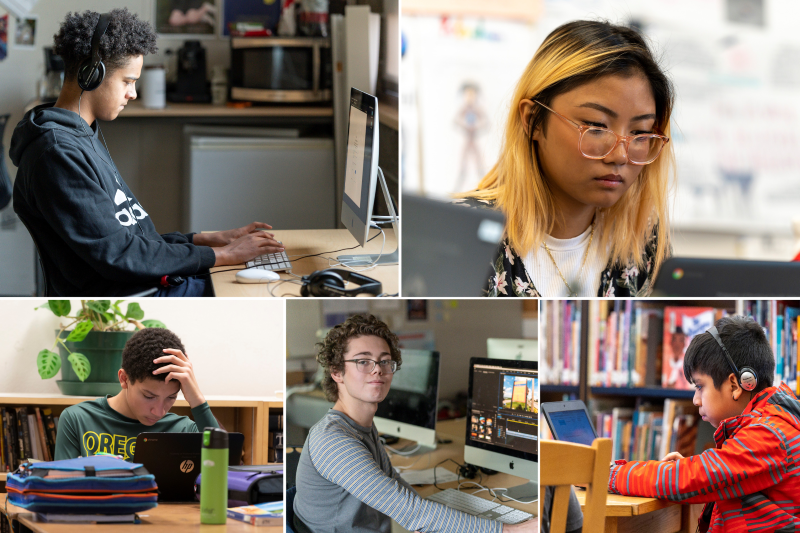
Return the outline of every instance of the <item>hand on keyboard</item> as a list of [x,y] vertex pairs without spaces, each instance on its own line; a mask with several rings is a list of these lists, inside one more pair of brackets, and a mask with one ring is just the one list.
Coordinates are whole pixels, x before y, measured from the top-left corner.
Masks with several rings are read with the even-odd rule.
[[284,248],[281,243],[273,239],[270,233],[262,231],[255,231],[257,232],[247,234],[222,247],[212,248],[216,256],[216,260],[214,266],[233,265],[241,264],[258,256],[264,254],[282,252]]
[[194,244],[215,247],[223,247],[246,235],[253,233],[265,233],[268,237],[273,238],[273,234],[263,230],[273,229],[271,225],[261,222],[254,222],[246,226],[236,229],[224,231],[205,233],[199,233],[194,235],[193,240]]

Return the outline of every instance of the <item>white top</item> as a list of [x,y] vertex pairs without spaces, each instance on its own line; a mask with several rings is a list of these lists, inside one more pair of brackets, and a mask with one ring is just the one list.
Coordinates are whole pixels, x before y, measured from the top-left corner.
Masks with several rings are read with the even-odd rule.
[[522,261],[534,285],[540,294],[545,297],[571,297],[569,291],[558,273],[559,269],[569,285],[579,297],[596,297],[600,286],[601,274],[608,262],[608,250],[601,251],[599,243],[600,226],[598,222],[585,265],[579,279],[578,276],[591,235],[591,225],[579,236],[569,239],[557,239],[549,235],[545,235],[545,241],[558,267],[553,262],[548,255],[543,242],[538,248],[534,248]]

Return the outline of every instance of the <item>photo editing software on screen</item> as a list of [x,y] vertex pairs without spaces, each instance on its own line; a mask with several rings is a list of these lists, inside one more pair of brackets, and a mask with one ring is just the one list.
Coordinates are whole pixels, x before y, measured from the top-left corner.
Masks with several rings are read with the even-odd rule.
[[469,422],[471,426],[470,436],[472,440],[529,453],[537,454],[539,397],[538,371],[504,368],[499,366],[475,365],[473,373],[473,384],[472,407]]

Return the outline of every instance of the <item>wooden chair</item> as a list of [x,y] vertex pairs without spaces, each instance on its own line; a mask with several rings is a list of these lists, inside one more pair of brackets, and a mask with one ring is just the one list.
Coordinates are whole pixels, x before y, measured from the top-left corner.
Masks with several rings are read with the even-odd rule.
[[[541,491],[546,486],[555,486],[552,510],[550,517],[550,533],[564,533],[566,528],[566,519],[571,485],[586,485],[587,489],[584,510],[583,533],[602,533],[605,528],[605,515],[612,447],[612,440],[600,438],[594,440],[592,446],[587,446],[557,441],[544,440],[540,442],[539,465],[540,469],[539,480]],[[544,514],[544,492],[540,498],[540,517]]]

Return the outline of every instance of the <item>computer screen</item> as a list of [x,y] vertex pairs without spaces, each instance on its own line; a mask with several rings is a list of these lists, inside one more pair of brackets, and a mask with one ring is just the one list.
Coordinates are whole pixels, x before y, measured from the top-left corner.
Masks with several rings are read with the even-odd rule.
[[376,97],[351,87],[344,185],[341,220],[362,247],[366,242],[370,225],[376,188],[379,150],[378,113],[378,102]]
[[[472,358],[470,362],[467,429],[465,441],[465,461],[471,464],[532,480],[538,480],[538,426],[539,402],[538,363],[534,361]],[[532,490],[538,494],[538,487],[530,483],[524,497],[529,497]]]
[[380,402],[374,420],[377,429],[382,433],[416,441],[422,446],[435,448],[436,444],[435,435],[437,412],[440,357],[439,353],[434,351],[402,349],[402,364],[399,370],[394,374],[390,390],[384,401]]
[[533,339],[519,339],[487,338],[487,356],[492,359],[525,360],[538,361],[538,341]]
[[585,409],[577,409],[566,411],[557,411],[549,413],[550,421],[557,436],[558,440],[591,446],[596,437],[595,432],[587,416]]

